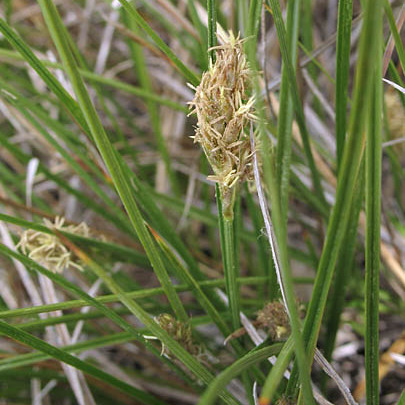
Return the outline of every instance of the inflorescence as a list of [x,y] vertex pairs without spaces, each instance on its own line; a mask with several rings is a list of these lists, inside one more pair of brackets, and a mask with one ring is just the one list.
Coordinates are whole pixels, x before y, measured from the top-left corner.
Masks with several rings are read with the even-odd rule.
[[[62,242],[55,234],[50,234],[30,229],[24,231],[17,246],[21,249],[24,254],[28,254],[28,257],[50,270],[56,273],[60,273],[66,268],[72,267],[83,270],[80,260]],[[51,230],[62,231],[85,237],[90,237],[90,232],[88,226],[83,222],[77,225],[64,225],[65,221],[64,217],[56,217],[54,223],[44,218],[44,224]]]
[[224,215],[231,214],[236,187],[238,183],[252,178],[252,152],[249,137],[245,134],[244,130],[249,123],[256,119],[253,113],[254,103],[254,98],[249,96],[252,75],[243,48],[244,41],[230,33],[228,37],[224,39],[224,44],[213,48],[216,52],[216,61],[203,75],[199,86],[195,89],[195,97],[190,104],[193,109],[190,114],[196,113],[198,121],[194,138],[194,142],[199,142],[215,174],[208,178],[218,183],[222,195]]

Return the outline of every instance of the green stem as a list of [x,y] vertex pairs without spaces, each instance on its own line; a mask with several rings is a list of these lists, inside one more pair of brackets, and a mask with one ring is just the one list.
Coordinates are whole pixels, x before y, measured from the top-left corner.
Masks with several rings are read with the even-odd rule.
[[215,50],[209,49],[215,46],[217,42],[216,33],[216,1],[214,0],[207,0],[208,23],[208,53],[211,64],[215,63]]
[[[368,405],[379,405],[379,275],[380,269],[381,193],[382,149],[382,122],[381,118],[382,104],[382,83],[380,79],[382,75],[382,64],[380,51],[379,56],[375,62],[374,88],[370,98],[369,119],[366,140],[366,230],[365,253],[366,266],[365,287],[365,308],[366,322],[365,345],[366,398]],[[378,44],[377,49],[382,50],[381,34],[377,39]],[[377,28],[381,29],[381,18],[379,18],[379,24]]]
[[[235,252],[234,235],[234,229],[233,212],[233,205],[224,207],[223,201],[222,195],[217,184],[216,186],[219,223],[221,246],[223,261],[223,266],[226,285],[226,289],[229,301],[229,305],[231,313],[232,323],[233,330],[240,328],[240,314],[239,291],[236,281]],[[225,216],[224,208],[228,211]]]

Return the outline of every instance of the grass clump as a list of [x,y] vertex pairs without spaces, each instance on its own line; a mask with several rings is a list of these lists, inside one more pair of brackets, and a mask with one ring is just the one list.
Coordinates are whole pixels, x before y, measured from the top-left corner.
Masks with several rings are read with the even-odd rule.
[[389,405],[401,402],[405,281],[404,258],[405,240],[403,129],[404,52],[400,39],[405,13],[399,3],[377,0],[368,2],[288,0],[209,2],[168,0],[134,1],[5,1],[0,4],[0,301],[0,399],[6,403],[103,405],[141,403],[148,405],[228,404],[233,405],[335,403]]

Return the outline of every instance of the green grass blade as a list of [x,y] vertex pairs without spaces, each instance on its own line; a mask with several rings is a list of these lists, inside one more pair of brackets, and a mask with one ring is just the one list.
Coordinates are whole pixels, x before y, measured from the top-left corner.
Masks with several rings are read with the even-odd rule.
[[[279,189],[280,206],[282,210],[282,221],[280,225],[286,228],[287,224],[290,174],[292,138],[293,106],[292,98],[290,92],[289,76],[287,64],[285,60],[282,66],[282,77],[280,95],[280,106],[277,127],[277,154],[276,158]],[[287,31],[286,38],[290,58],[296,66],[298,37],[299,11],[299,1],[293,1],[288,3],[287,8]]]
[[289,338],[285,343],[277,358],[276,362],[269,373],[263,386],[260,399],[260,405],[266,405],[271,403],[278,387],[290,362],[294,352],[293,339]]
[[354,197],[352,209],[349,220],[349,225],[342,251],[340,252],[333,285],[333,290],[328,301],[326,312],[326,325],[325,344],[323,352],[326,359],[330,361],[336,341],[336,337],[339,327],[342,312],[346,302],[346,296],[347,286],[351,278],[351,273],[354,269],[354,257],[356,250],[356,244],[358,236],[358,222],[364,196],[364,173],[363,169],[358,180]]
[[[58,303],[32,307],[12,309],[13,310],[0,311],[0,319],[6,319],[16,317],[37,315],[43,312],[49,312],[76,308],[80,308],[91,305],[85,300],[71,300]],[[164,290],[160,287],[157,288],[147,289],[125,292],[128,297],[139,300],[143,298],[151,297],[164,294]],[[237,280],[240,285],[257,285],[266,281],[266,279],[261,277],[245,277]],[[206,289],[208,288],[225,287],[225,279],[218,279],[199,283],[199,287]],[[119,298],[115,293],[94,298],[97,302],[104,303],[108,303],[119,302]],[[188,291],[189,289],[188,285],[176,285],[175,287],[178,292]]]
[[216,28],[216,0],[207,0],[208,25],[208,54],[211,64],[214,64],[216,59],[215,50],[209,49],[217,45]]
[[398,403],[398,405],[404,405],[405,403],[405,390],[403,390],[399,400]]
[[55,149],[65,160],[72,168],[97,196],[99,196],[103,201],[114,213],[123,222],[125,222],[125,215],[117,205],[82,167],[69,153],[66,149],[57,142],[54,139],[40,124],[35,118],[35,117],[22,107],[21,103],[17,102],[22,99],[22,97],[10,92],[15,98],[9,97],[8,99],[32,125],[47,142],[55,148]]
[[[368,405],[379,405],[379,277],[380,273],[381,205],[382,141],[382,127],[383,93],[381,78],[382,74],[382,62],[381,58],[382,36],[376,38],[378,52],[375,64],[373,91],[370,95],[369,105],[368,126],[366,133],[366,191],[365,195],[366,207],[366,230],[365,253],[365,312],[366,320],[365,343],[366,400]],[[382,30],[382,18],[380,17],[376,23],[375,30]]]
[[299,95],[294,64],[290,57],[287,39],[286,29],[283,21],[279,2],[275,0],[269,0],[273,13],[274,22],[275,24],[279,41],[282,57],[287,69],[291,95],[297,122],[299,127],[305,153],[311,173],[315,191],[320,199],[324,201],[324,196],[318,171],[315,164],[311,149],[309,135],[307,129],[303,110]]
[[[369,97],[372,97],[375,72],[375,60],[381,57],[380,49],[376,44],[380,43],[379,39],[382,35],[380,20],[382,15],[382,0],[365,3],[364,23],[361,36],[359,56],[356,73],[353,102],[349,126],[349,133],[343,153],[342,164],[337,187],[336,202],[333,208],[317,272],[313,291],[304,326],[304,337],[307,343],[307,351],[312,358],[316,344],[329,291],[338,255],[345,240],[356,181],[359,171],[363,154],[365,138],[364,131]],[[295,372],[289,383],[290,390],[296,382],[297,376]]]
[[[87,350],[95,349],[99,347],[106,347],[117,344],[123,343],[134,340],[133,334],[126,332],[119,332],[111,335],[91,339],[71,345],[60,347],[60,349],[69,353],[71,352],[78,353]],[[42,353],[34,351],[34,352],[16,355],[11,358],[0,360],[0,372],[5,373],[11,370],[22,367],[38,363],[53,358],[51,354]]]
[[270,357],[279,353],[282,347],[282,344],[273,344],[273,345],[258,349],[254,349],[243,357],[234,362],[231,366],[228,367],[212,381],[200,399],[197,405],[209,405],[214,404],[219,392],[226,387],[229,382],[243,371],[247,370],[254,365]]
[[338,25],[337,29],[336,62],[335,110],[336,116],[336,126],[335,124],[336,140],[337,166],[339,170],[341,164],[346,135],[346,124],[348,96],[349,74],[351,36],[352,16],[352,0],[340,0],[338,8]]
[[182,308],[181,302],[170,280],[159,253],[144,223],[144,221],[132,193],[128,178],[125,173],[107,136],[90,98],[79,72],[66,38],[63,34],[63,29],[60,29],[62,22],[55,6],[50,0],[40,0],[39,3],[49,29],[71,82],[80,106],[91,133],[110,173],[119,195],[125,207],[131,222],[142,244],[156,274],[165,290],[170,303],[174,309]]

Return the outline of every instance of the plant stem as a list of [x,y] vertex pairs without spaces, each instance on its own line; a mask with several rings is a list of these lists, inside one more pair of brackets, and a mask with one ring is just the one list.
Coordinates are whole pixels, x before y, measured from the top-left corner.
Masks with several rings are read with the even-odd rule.
[[[234,225],[233,216],[227,215],[225,217],[224,213],[221,195],[218,184],[216,187],[216,192],[218,211],[221,246],[223,260],[224,278],[225,276],[226,289],[229,300],[229,304],[231,312],[232,326],[235,331],[240,327],[240,316],[239,289],[236,280],[235,254],[234,233]],[[233,206],[232,204],[231,212],[233,213]],[[226,210],[230,210],[228,206]]]

